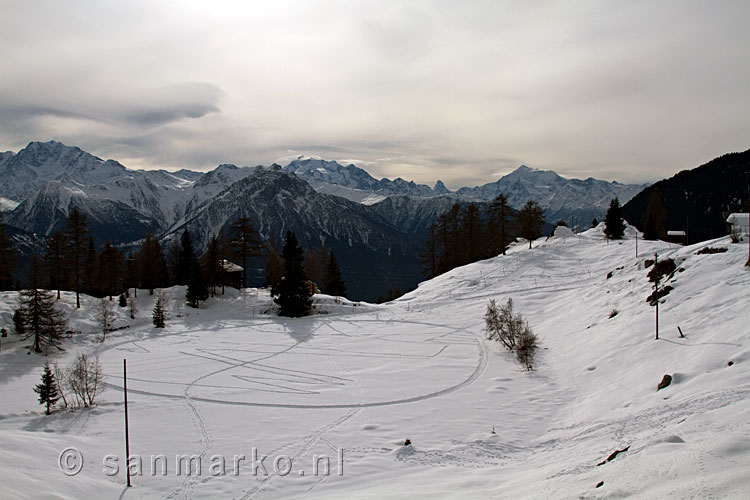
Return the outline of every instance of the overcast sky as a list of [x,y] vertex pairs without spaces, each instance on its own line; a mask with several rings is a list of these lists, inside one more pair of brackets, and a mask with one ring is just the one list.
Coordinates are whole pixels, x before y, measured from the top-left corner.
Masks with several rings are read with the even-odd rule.
[[377,177],[398,177],[428,183],[442,178],[450,188],[487,183],[523,164],[573,177],[639,182],[656,180],[701,164],[723,153],[750,149],[750,1],[635,1],[461,1],[313,0],[235,1],[0,1],[3,22],[0,31],[0,150],[17,151],[31,141],[59,140],[133,168],[210,169],[223,162],[244,165],[266,164],[298,154],[355,162]]

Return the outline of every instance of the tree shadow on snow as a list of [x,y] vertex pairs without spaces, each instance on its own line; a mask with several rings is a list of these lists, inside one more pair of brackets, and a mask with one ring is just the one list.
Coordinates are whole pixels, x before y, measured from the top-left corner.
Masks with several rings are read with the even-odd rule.
[[318,328],[315,324],[315,322],[308,318],[279,318],[279,322],[284,326],[285,331],[295,342],[300,343],[308,342],[313,337],[314,331]]

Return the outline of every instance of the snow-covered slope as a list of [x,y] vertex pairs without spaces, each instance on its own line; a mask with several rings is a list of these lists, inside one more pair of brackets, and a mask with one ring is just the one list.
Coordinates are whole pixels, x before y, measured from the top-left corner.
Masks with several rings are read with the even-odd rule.
[[[632,234],[622,242],[606,242],[599,228],[582,234],[536,241],[532,250],[517,244],[506,255],[459,268],[425,283],[397,301],[383,306],[336,302],[332,297],[316,296],[321,314],[295,320],[266,314],[272,304],[263,291],[228,292],[198,311],[183,306],[184,287],[167,290],[169,318],[165,330],[152,329],[149,316],[154,299],[139,291],[137,320],[132,321],[119,309],[117,324],[128,328],[111,333],[104,344],[95,343],[94,299],[84,298],[84,309],[75,311],[71,294],[62,299],[77,333],[66,342],[67,352],[49,357],[65,365],[79,351],[99,353],[108,386],[98,407],[44,416],[31,387],[38,382],[44,358],[28,354],[14,334],[4,340],[0,361],[0,472],[0,496],[11,498],[280,498],[430,498],[747,498],[750,493],[750,354],[747,243],[732,246],[726,238],[690,247],[638,240],[638,256]],[[512,355],[484,338],[482,317],[489,298],[504,302],[509,296],[539,337],[541,345],[536,372],[523,372]],[[651,291],[643,261],[673,257],[681,270],[667,281],[675,289],[661,302],[660,340],[654,340],[654,309],[644,301]],[[123,489],[122,359],[128,360],[130,451],[140,459],[132,490]],[[84,455],[81,473],[68,477],[57,468],[63,451],[73,447]],[[202,470],[190,476],[176,473],[176,461],[181,454],[202,462]],[[0,318],[8,325],[15,295],[0,293]],[[700,247],[727,247],[726,253],[696,255]],[[673,375],[672,385],[657,392],[656,386],[664,374]],[[63,468],[79,463],[63,456]],[[628,448],[608,462],[612,452]],[[152,465],[152,455],[165,458]]]

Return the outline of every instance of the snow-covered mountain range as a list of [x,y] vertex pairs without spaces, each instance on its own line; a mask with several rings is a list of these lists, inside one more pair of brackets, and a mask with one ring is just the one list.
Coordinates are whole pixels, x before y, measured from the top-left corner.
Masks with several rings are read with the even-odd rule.
[[547,210],[548,221],[577,217],[582,226],[603,215],[611,198],[618,196],[623,204],[643,187],[595,180],[564,179],[553,172],[522,167],[493,183],[450,192],[440,180],[432,187],[399,178],[377,180],[362,168],[317,158],[299,157],[284,165],[246,167],[224,164],[208,172],[129,169],[114,160],[103,160],[78,148],[53,141],[33,142],[17,153],[0,153],[0,197],[6,223],[17,230],[42,240],[63,227],[69,210],[75,205],[86,214],[96,242],[134,243],[150,232],[167,241],[186,226],[190,229],[198,249],[204,249],[212,235],[241,215],[252,217],[264,237],[282,241],[286,229],[294,229],[303,244],[313,249],[323,245],[336,250],[348,279],[361,284],[352,289],[376,288],[412,288],[420,279],[416,259],[426,228],[455,201],[487,202],[503,191],[516,209],[529,199],[535,199]]

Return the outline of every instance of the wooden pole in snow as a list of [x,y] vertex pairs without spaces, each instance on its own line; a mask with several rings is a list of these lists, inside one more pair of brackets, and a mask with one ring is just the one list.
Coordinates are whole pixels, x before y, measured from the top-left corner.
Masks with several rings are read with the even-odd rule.
[[123,359],[124,400],[125,431],[126,458],[125,462],[126,466],[127,480],[127,486],[131,488],[131,479],[129,465],[129,459],[130,455],[129,450],[129,441],[128,418],[128,411],[127,388],[127,382],[126,359]]
[[[655,272],[656,276],[655,286],[656,308],[656,334],[655,339],[658,340],[659,338],[659,293],[658,293],[660,277],[657,271]],[[654,270],[656,271],[656,266],[658,263],[658,253],[655,253]]]

